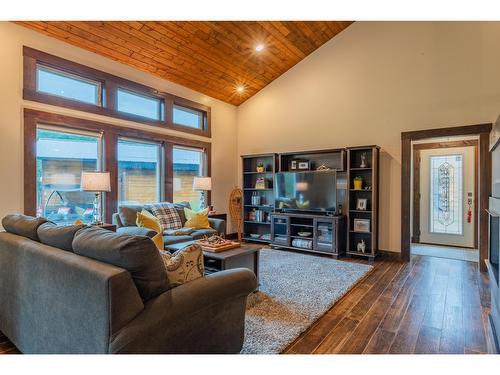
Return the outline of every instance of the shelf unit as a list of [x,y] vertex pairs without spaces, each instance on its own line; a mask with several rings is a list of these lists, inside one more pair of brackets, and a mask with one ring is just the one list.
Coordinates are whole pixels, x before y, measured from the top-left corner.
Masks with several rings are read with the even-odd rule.
[[[275,174],[278,170],[278,155],[274,153],[267,154],[245,155],[241,157],[242,161],[242,170],[243,178],[242,182],[243,192],[243,240],[264,243],[270,243],[271,231],[271,214],[274,210],[274,188]],[[249,220],[249,217],[253,211],[262,212],[262,218],[259,220]],[[263,178],[265,181],[265,188],[261,189],[255,187],[258,178]],[[257,166],[262,163],[264,166],[264,172],[257,172]],[[256,203],[251,201],[253,196],[260,196],[260,202]]]
[[[293,213],[273,213],[271,216],[271,243],[272,247],[277,248],[290,249],[315,253],[327,254],[336,259],[345,252],[345,216],[334,216]],[[299,233],[303,234],[302,237]]]
[[[347,220],[348,231],[347,242],[347,255],[367,257],[372,262],[377,255],[378,247],[378,214],[379,200],[378,196],[379,186],[379,169],[380,147],[375,145],[369,146],[351,147],[347,148],[347,179],[349,186],[349,192],[347,198],[348,209],[346,212],[348,217]],[[369,220],[369,231],[363,231],[355,230],[354,223],[358,219],[362,219]],[[354,178],[360,176],[363,182],[361,191],[354,188]],[[357,206],[358,199],[367,199],[366,210],[359,210]],[[365,241],[366,247],[365,252],[357,250],[358,242]],[[362,166],[362,159],[365,159],[365,166]],[[365,187],[371,188],[365,191]]]

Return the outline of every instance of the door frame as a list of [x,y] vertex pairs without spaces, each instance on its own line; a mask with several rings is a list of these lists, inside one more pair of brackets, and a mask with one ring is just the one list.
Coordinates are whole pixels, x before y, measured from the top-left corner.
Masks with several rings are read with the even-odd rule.
[[411,165],[412,141],[420,140],[430,138],[471,135],[479,136],[479,172],[478,170],[480,184],[479,189],[479,246],[480,268],[481,272],[486,272],[486,265],[485,261],[488,256],[488,215],[486,211],[488,204],[488,200],[492,190],[491,181],[492,172],[491,167],[491,154],[489,151],[489,137],[492,127],[491,123],[482,124],[442,128],[405,132],[401,132],[401,150],[402,154],[401,169],[401,259],[405,261],[410,261],[411,227]]
[[478,145],[479,143],[477,139],[471,140],[464,140],[441,142],[431,142],[427,143],[413,144],[413,197],[412,234],[411,243],[420,243],[420,188],[420,164],[421,166],[420,152],[423,150],[462,147],[474,147],[474,210],[473,214],[475,219],[474,232],[474,248],[478,250],[478,228],[479,222],[477,205],[478,201],[478,171],[479,167],[478,162]]

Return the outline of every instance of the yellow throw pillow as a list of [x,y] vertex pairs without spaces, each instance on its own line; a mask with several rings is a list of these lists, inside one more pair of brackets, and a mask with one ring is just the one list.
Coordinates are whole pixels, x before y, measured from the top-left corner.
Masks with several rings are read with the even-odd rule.
[[158,219],[152,214],[148,210],[143,209],[142,211],[137,213],[136,223],[138,227],[142,227],[153,230],[157,233],[152,239],[156,246],[160,250],[164,250],[164,243],[163,236],[160,224]]
[[192,227],[196,229],[202,229],[211,228],[208,220],[208,208],[200,211],[195,211],[184,207],[184,212],[187,220],[184,226],[187,227]]

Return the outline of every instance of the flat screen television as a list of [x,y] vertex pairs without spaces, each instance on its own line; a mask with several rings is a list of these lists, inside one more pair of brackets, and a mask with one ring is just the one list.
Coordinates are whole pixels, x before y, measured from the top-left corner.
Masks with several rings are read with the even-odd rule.
[[276,177],[274,190],[275,196],[275,208],[280,210],[309,211],[332,212],[336,212],[336,171],[315,172],[283,172],[277,173]]

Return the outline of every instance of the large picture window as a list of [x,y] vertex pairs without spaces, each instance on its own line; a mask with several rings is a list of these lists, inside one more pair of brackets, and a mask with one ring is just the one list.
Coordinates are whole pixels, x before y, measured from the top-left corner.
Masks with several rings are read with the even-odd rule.
[[80,191],[81,175],[83,171],[93,171],[98,170],[101,163],[101,135],[83,132],[72,132],[50,127],[38,126],[36,132],[36,199],[37,205],[36,210],[37,216],[43,216],[50,220],[59,224],[70,224],[79,219],[87,223],[92,221],[94,194]]
[[117,147],[118,153],[118,200],[119,204],[141,204],[155,202],[161,200],[161,144],[141,141],[124,138],[119,138]]
[[79,219],[86,223],[92,222],[94,193],[83,193],[80,189],[82,171],[109,171],[111,190],[103,195],[103,209],[105,222],[111,222],[113,214],[117,212],[120,205],[144,204],[162,201],[189,201],[194,209],[200,208],[200,192],[192,190],[194,177],[202,175],[210,176],[211,144],[191,139],[187,139],[73,117],[29,109],[24,109],[24,127],[25,141],[24,156],[25,164],[24,171],[25,179],[24,200],[25,214],[33,216],[44,216],[59,224],[70,224]]
[[193,190],[194,177],[204,175],[204,164],[205,155],[203,150],[176,146],[173,150],[173,202],[179,202],[186,201],[190,203],[192,208],[196,210],[200,208],[200,192]]

